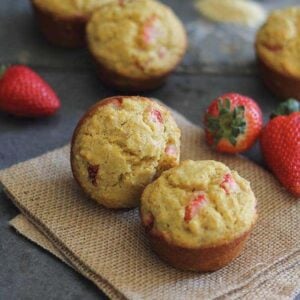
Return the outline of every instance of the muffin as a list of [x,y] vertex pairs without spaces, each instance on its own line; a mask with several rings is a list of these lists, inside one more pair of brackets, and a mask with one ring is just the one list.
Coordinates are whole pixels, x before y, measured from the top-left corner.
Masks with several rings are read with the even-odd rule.
[[147,184],[151,182],[165,170],[178,165],[180,152],[180,131],[169,111],[164,107],[149,99],[140,97],[123,97],[119,96],[106,99],[93,106],[82,118],[74,132],[71,149],[71,164],[74,177],[88,196],[108,208],[133,208],[139,204],[141,194]]
[[149,90],[160,86],[181,60],[186,50],[187,44],[186,34],[182,24],[172,11],[171,9],[161,3],[149,0],[130,0],[110,3],[102,7],[94,13],[89,21],[87,28],[87,37],[89,50],[95,62],[99,76],[103,83],[109,86],[120,90],[133,92]]
[[280,10],[276,10],[272,13],[270,15],[267,21],[257,33],[256,42],[256,49],[257,57],[262,77],[267,87],[275,94],[281,98],[285,99],[291,97],[298,99],[300,99],[300,7],[291,7]]
[[189,160],[183,162],[178,166],[164,172],[158,179],[148,186],[143,193],[140,208],[142,223],[146,230],[146,234],[153,249],[159,257],[171,265],[179,269],[204,272],[216,270],[225,266],[240,254],[247,239],[257,219],[256,206],[256,200],[248,182],[222,163],[214,161],[193,161]]
[[115,0],[31,0],[32,4],[40,29],[47,39],[52,43],[59,46],[75,48],[85,46],[86,42],[85,33],[85,29],[88,18],[94,10],[104,4]]

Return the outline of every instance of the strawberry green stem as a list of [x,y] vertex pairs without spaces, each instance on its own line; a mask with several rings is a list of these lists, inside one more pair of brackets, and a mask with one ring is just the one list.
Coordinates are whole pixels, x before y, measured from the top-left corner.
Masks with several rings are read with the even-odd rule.
[[276,110],[271,114],[271,119],[281,115],[288,115],[294,112],[299,112],[300,110],[300,103],[298,100],[294,99],[290,99],[280,104]]
[[214,138],[214,142],[215,146],[218,144],[221,139],[225,139],[229,141],[232,145],[236,145],[239,136],[245,133],[246,129],[245,112],[245,107],[241,105],[231,109],[231,104],[229,99],[223,99],[218,100],[218,105],[219,115],[215,117],[213,116],[208,117],[208,124],[207,128]]
[[8,68],[4,65],[0,65],[0,78],[1,80],[4,75],[7,69]]

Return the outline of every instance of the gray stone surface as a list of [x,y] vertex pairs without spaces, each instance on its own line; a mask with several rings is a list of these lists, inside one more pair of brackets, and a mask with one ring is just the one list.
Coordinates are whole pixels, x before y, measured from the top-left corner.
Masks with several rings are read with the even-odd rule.
[[[32,66],[54,87],[62,101],[62,109],[55,117],[40,120],[20,119],[0,113],[0,169],[39,155],[45,152],[64,145],[69,141],[75,125],[84,111],[98,99],[115,94],[115,92],[105,88],[98,82],[88,56],[86,50],[65,50],[54,47],[45,42],[38,32],[32,17],[29,4],[23,0],[0,0],[0,63],[26,63]],[[224,37],[225,33],[230,34],[232,42],[240,46],[237,38],[246,38],[233,34],[237,29],[225,28],[200,19],[194,8],[191,0],[169,0],[163,1],[172,6],[184,21],[188,29],[192,45],[184,63],[162,88],[146,95],[158,98],[183,114],[196,124],[200,124],[204,109],[212,99],[225,92],[234,91],[246,94],[257,100],[263,109],[265,120],[278,102],[263,86],[256,72],[250,38],[245,51],[238,49],[239,56],[237,60],[232,60],[232,52],[224,53],[213,53],[213,61],[206,61],[205,47],[213,47],[214,40],[204,40],[205,32],[198,28],[204,22],[214,35],[220,34]],[[49,254],[17,234],[8,225],[8,221],[19,212],[0,190],[0,299],[97,299],[105,297],[91,283]],[[257,145],[245,155],[262,165],[264,165]],[[268,5],[285,5],[296,1],[263,1]],[[206,42],[200,43],[201,39]]]

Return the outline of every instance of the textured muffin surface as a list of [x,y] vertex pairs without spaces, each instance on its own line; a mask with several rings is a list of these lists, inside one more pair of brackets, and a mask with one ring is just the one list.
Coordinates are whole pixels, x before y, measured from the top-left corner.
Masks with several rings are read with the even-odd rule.
[[90,15],[94,10],[107,3],[111,2],[116,0],[32,0],[36,5],[44,10],[55,14],[59,16],[70,17],[82,16]]
[[231,170],[222,163],[214,161],[192,161],[188,160],[181,163],[179,166],[165,172],[155,181],[146,188],[143,194],[141,204],[141,213],[143,224],[151,230],[152,234],[162,236],[169,242],[178,246],[188,248],[195,248],[215,246],[230,242],[250,230],[256,219],[256,200],[248,181],[239,176],[237,172]]
[[184,28],[179,20],[169,8],[162,4],[155,1],[147,0],[129,0],[111,3],[102,7],[98,11],[93,14],[87,27],[87,33],[89,48],[96,60],[111,70],[127,77],[143,79],[153,76],[160,76],[172,70],[180,61],[186,49],[186,36]]
[[300,79],[300,7],[291,7],[284,9],[275,11],[271,13],[267,21],[257,34],[256,43],[257,54],[261,60],[271,68],[281,73],[295,77]]
[[107,207],[116,208],[134,207],[138,205],[142,191],[151,181],[163,171],[178,164],[180,151],[180,132],[169,111],[155,102],[142,97],[115,97],[94,107],[81,121],[74,134],[71,158],[73,171],[77,180],[90,197]]

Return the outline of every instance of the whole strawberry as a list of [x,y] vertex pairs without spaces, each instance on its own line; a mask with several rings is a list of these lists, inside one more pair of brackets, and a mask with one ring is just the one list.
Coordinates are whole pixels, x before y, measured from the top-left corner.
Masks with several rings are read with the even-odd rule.
[[255,101],[248,97],[235,93],[229,93],[220,97],[212,102],[206,111],[204,123],[205,124],[206,142],[216,150],[220,152],[231,153],[238,153],[248,150],[254,143],[258,137],[261,131],[263,123],[261,110]]
[[300,105],[298,101],[290,99],[286,102],[282,103],[277,111],[271,116],[273,117],[263,130],[260,141],[262,153],[267,164],[270,169],[286,189],[288,190],[297,197],[300,197]]
[[17,116],[28,117],[40,117],[52,115],[60,108],[60,102],[57,96],[51,87],[36,73],[28,67],[20,65],[16,65],[6,68],[2,68],[0,72],[0,110]]

